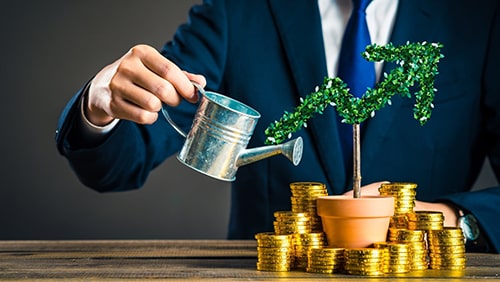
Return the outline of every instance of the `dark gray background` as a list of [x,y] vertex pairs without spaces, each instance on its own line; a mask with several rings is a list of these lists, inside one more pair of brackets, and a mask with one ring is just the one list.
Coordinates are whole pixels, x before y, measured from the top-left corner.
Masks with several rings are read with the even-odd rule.
[[0,116],[2,122],[0,212],[0,239],[68,239],[91,238],[225,238],[227,229],[230,189],[229,184],[202,176],[180,165],[175,158],[170,159],[152,173],[146,185],[140,190],[122,193],[99,194],[81,185],[67,164],[66,160],[57,153],[54,137],[58,116],[68,100],[83,84],[101,68],[115,60],[137,43],[146,43],[159,48],[170,38],[178,25],[186,21],[189,7],[200,0],[111,0],[72,1],[2,0],[0,9],[2,98]]
[[[131,192],[99,194],[80,184],[64,159],[56,152],[54,136],[58,116],[65,104],[78,89],[103,66],[115,60],[137,43],[146,43],[158,48],[171,37],[177,25],[185,21],[189,7],[202,0],[92,0],[88,1],[36,0],[2,0],[0,10],[1,50],[1,105],[0,118],[2,127],[0,201],[0,239],[99,239],[116,238],[130,239],[225,238],[231,189],[227,183],[210,179],[181,166],[175,158],[170,159],[152,173],[144,188]],[[490,169],[486,169],[477,187],[496,185]]]

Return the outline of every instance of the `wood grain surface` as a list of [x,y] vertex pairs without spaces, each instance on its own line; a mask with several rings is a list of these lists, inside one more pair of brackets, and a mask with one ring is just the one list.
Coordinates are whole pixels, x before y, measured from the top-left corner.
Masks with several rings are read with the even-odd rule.
[[386,281],[391,278],[397,277],[407,281],[459,281],[466,280],[471,281],[500,278],[500,254],[467,254],[467,268],[463,271],[442,271],[432,270],[418,271],[396,276],[370,277],[359,277],[341,274],[315,274],[296,270],[288,272],[268,272],[256,270],[257,253],[255,241],[198,240],[100,240],[98,241],[0,241],[0,281],[101,281],[186,280],[203,280],[226,281],[259,280],[264,281],[280,280],[285,281],[293,280],[302,281],[327,279],[331,280],[368,281]]

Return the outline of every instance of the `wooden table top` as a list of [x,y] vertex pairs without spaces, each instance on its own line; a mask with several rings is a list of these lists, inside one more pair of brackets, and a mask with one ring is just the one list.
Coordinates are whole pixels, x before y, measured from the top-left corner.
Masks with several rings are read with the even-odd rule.
[[413,282],[427,280],[435,281],[440,280],[455,281],[468,280],[500,279],[500,254],[467,254],[467,268],[463,271],[444,271],[430,270],[418,271],[396,276],[368,277],[360,277],[342,274],[317,274],[296,270],[288,272],[269,272],[256,270],[257,250],[255,241],[197,240],[94,240],[90,241],[0,241],[0,280],[31,281],[58,281],[139,280],[169,280],[173,279],[184,280],[231,280],[235,281],[248,280],[306,280],[331,279],[357,281],[378,281],[393,277],[400,277]]

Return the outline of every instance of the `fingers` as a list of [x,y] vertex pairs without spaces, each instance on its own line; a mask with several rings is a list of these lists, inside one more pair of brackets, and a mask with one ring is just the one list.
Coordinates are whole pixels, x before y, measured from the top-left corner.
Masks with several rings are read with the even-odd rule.
[[127,78],[117,75],[110,84],[110,88],[113,94],[109,104],[109,111],[114,117],[133,121],[142,124],[150,124],[156,121],[158,116],[158,111],[161,109],[162,103],[160,99],[149,91],[139,86]]
[[[176,94],[190,101],[196,101],[197,97],[196,92],[189,78],[184,71],[180,70],[179,67],[151,47],[143,45],[139,45],[130,50],[131,55],[139,58],[146,68],[150,70],[156,77],[150,75],[142,78],[144,79],[140,85],[154,94],[164,102],[173,106],[177,105],[180,101],[180,99],[174,95],[170,95],[174,89]],[[193,78],[200,80],[198,76],[193,75]],[[159,81],[163,79],[163,83]],[[170,86],[167,85],[169,82]]]
[[205,87],[206,83],[204,76],[189,73],[181,70],[172,62],[167,59],[152,47],[145,45],[137,45],[121,58],[98,73],[94,79],[89,90],[88,103],[86,110],[87,118],[98,126],[114,118],[125,119],[144,124],[150,124],[156,121],[163,103],[176,107],[183,99],[193,102],[197,101],[197,91],[190,81],[194,81]]

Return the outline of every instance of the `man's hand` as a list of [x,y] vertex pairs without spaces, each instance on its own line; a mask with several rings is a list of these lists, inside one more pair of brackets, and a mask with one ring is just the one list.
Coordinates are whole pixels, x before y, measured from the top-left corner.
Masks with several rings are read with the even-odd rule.
[[[444,226],[457,227],[457,212],[454,207],[448,204],[442,203],[432,203],[420,201],[416,201],[414,211],[436,211],[443,212],[444,218],[445,216]],[[382,182],[377,182],[366,185],[362,187],[361,192],[361,196],[371,196],[380,195],[378,188],[384,183],[390,183],[386,181],[380,181]],[[344,195],[352,196],[353,192],[352,190],[345,193]]]
[[87,101],[84,107],[86,118],[95,125],[102,126],[108,124],[114,119],[126,119],[142,124],[153,124],[157,119],[163,103],[173,106],[177,105],[184,99],[194,103],[197,99],[196,90],[190,81],[194,81],[203,86],[207,85],[204,76],[189,73],[181,70],[175,64],[164,57],[155,49],[146,45],[136,45],[122,57],[110,65],[101,70],[94,78],[89,89]]

